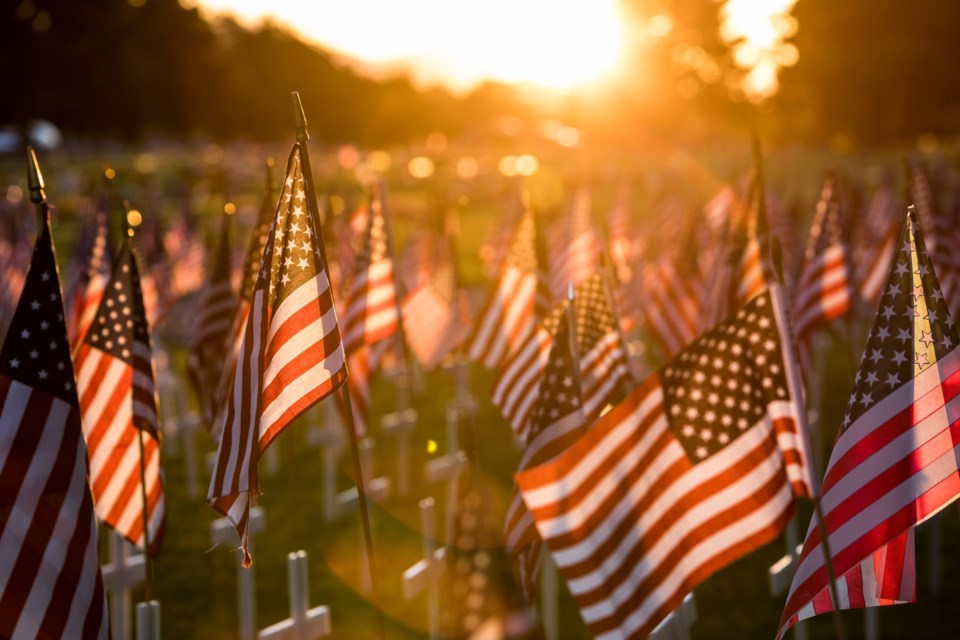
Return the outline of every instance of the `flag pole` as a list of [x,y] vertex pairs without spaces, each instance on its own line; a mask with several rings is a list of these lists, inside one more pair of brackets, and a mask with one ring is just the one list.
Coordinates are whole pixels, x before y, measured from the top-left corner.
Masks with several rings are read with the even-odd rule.
[[[140,484],[140,491],[142,503],[142,521],[144,540],[144,552],[146,572],[144,591],[145,601],[151,602],[154,580],[154,570],[149,529],[149,505],[146,487],[146,462],[142,428],[134,424],[134,427],[138,433]],[[127,248],[131,255],[131,259],[135,260],[129,240],[135,236],[135,230],[127,216],[130,210],[129,203],[126,199],[123,203],[124,213],[123,226],[125,230],[125,236],[121,241],[127,244]]]
[[[814,509],[824,557],[836,636],[840,640],[845,640],[844,626],[839,606],[840,601],[836,584],[836,574],[821,505],[819,486],[819,473],[816,467],[812,449],[809,442],[809,432],[806,426],[806,411],[802,387],[796,366],[795,345],[785,350],[790,356],[790,362],[784,367],[791,393],[802,406],[804,413],[803,436],[807,441],[808,454],[812,457],[809,461],[813,476],[812,483]],[[783,293],[784,281],[782,270],[782,248],[778,239],[768,240],[768,245],[762,248],[762,254],[770,258],[777,281],[777,287],[772,296],[779,321],[785,325],[782,329],[787,330],[788,321]],[[755,130],[753,136],[753,147],[755,171],[755,185],[759,217],[766,221],[765,186],[759,133]],[[792,338],[792,333],[788,332],[785,338]]]
[[[345,381],[340,386],[347,424],[358,493],[358,502],[368,563],[369,576],[371,588],[371,599],[377,614],[380,640],[386,639],[383,611],[380,606],[373,540],[369,518],[367,498],[362,469],[352,408],[352,402],[348,385]],[[309,137],[306,120],[299,94],[295,90],[291,95],[297,140],[300,150],[302,169],[308,206],[317,233],[322,265],[325,272],[329,272],[322,225],[314,185],[307,144]]]
[[30,201],[36,205],[38,220],[38,233],[42,231],[42,226],[49,221],[49,207],[46,199],[45,190],[45,186],[42,174],[40,170],[36,154],[32,146],[27,146],[26,150],[28,163],[28,188],[30,192]]

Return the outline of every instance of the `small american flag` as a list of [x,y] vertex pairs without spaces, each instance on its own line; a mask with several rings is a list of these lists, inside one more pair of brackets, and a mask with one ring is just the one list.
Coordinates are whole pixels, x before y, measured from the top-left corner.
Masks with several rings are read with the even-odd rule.
[[[76,355],[77,384],[82,414],[83,429],[90,460],[90,479],[96,511],[100,519],[137,546],[145,548],[141,475],[141,464],[145,465],[150,551],[153,555],[158,551],[165,524],[165,499],[161,470],[155,378],[150,337],[141,295],[139,274],[128,239],[124,239],[116,258],[103,298],[86,338],[78,347]],[[143,461],[140,456],[139,429],[144,430]]]
[[256,465],[263,452],[287,425],[319,401],[336,390],[347,379],[345,357],[329,282],[322,261],[322,248],[307,201],[301,163],[301,148],[298,142],[293,146],[287,165],[284,184],[267,240],[252,300],[233,382],[230,388],[217,457],[207,501],[236,526],[244,553],[243,566],[250,566],[247,530],[250,502],[260,494]]
[[854,269],[858,292],[861,298],[875,305],[879,303],[890,268],[902,224],[897,213],[896,200],[893,187],[885,183],[877,187],[870,199],[864,214],[864,220],[854,228],[853,255]]
[[[912,529],[960,496],[960,469],[956,449],[957,416],[950,406],[960,388],[960,340],[941,291],[916,218],[911,211],[900,237],[893,265],[856,377],[853,390],[823,482],[821,504],[841,602],[835,607],[844,609],[893,604],[915,600],[915,565]],[[820,533],[814,520],[810,525],[781,620],[778,637],[799,620],[832,610]]]
[[[611,307],[601,275],[596,273],[575,289],[574,312],[580,357],[580,371],[584,386],[583,394],[587,416],[593,418],[615,396],[624,382],[630,381],[627,350],[620,336],[616,311]],[[529,439],[530,418],[536,403],[544,372],[557,328],[564,323],[568,301],[564,299],[506,363],[501,375],[494,384],[492,400],[511,425],[517,437],[524,441]]]
[[[560,320],[539,387],[525,446],[519,467],[520,472],[543,463],[563,452],[584,433],[588,424],[584,409],[583,394],[575,355],[571,343],[573,338],[565,317]],[[524,505],[519,493],[515,492],[507,514],[505,532],[507,550],[515,555],[518,571],[524,591],[530,596],[536,593],[536,578],[539,572],[541,549],[533,519]]]
[[774,288],[755,298],[728,320],[711,328],[628,396],[559,457],[515,476],[522,496],[589,628],[596,638],[645,638],[664,617],[679,606],[685,595],[716,571],[778,536],[792,515],[795,495],[813,495],[813,478],[805,429],[805,415],[795,363],[784,349],[789,339],[785,331],[783,294]]
[[566,291],[569,283],[577,285],[598,271],[601,244],[591,219],[591,195],[588,189],[580,189],[575,195],[569,215],[552,226],[548,242],[549,250],[549,284],[554,298],[562,298]]
[[217,249],[213,258],[213,264],[200,292],[196,317],[187,363],[187,373],[200,405],[201,417],[211,432],[218,408],[217,392],[229,349],[233,346],[229,340],[237,305],[231,282],[230,245],[230,225],[231,215],[223,214]]
[[660,259],[644,268],[641,275],[642,302],[639,306],[650,332],[668,358],[673,356],[696,337],[701,327],[701,310],[700,303],[702,292],[698,277],[693,274],[684,277],[671,260],[662,256]]
[[471,358],[490,369],[499,369],[513,355],[535,330],[538,319],[537,313],[539,293],[544,285],[540,271],[546,266],[541,261],[542,251],[538,249],[539,241],[535,214],[528,209],[520,219],[515,230],[510,251],[502,263],[499,277],[492,285],[468,343],[468,351]]
[[67,327],[71,346],[75,348],[84,338],[102,299],[106,282],[110,274],[110,265],[109,230],[107,222],[108,199],[104,198],[95,212],[88,216],[82,229],[82,235],[77,241],[70,271],[70,279],[66,288]]
[[109,634],[104,592],[100,569],[93,504],[87,480],[87,452],[81,431],[80,410],[75,387],[58,273],[48,221],[40,228],[24,289],[0,354],[0,531],[0,558],[0,638],[62,638],[107,639]]
[[355,269],[347,285],[342,323],[344,350],[350,355],[362,345],[372,345],[395,334],[399,325],[399,314],[392,258],[390,254],[388,232],[382,190],[378,189],[375,193],[371,205],[361,251],[357,259]]
[[851,278],[849,274],[849,253],[843,230],[844,221],[837,179],[832,175],[828,175],[824,183],[820,198],[816,206],[802,268],[796,289],[794,307],[794,323],[802,371],[809,375],[813,349],[812,336],[818,326],[827,323],[848,313],[851,307]]

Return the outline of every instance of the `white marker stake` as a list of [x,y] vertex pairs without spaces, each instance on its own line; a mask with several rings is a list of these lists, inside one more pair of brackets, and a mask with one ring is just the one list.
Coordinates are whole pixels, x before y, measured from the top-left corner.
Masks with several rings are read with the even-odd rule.
[[258,640],[312,640],[330,635],[331,625],[329,611],[326,606],[309,608],[309,593],[307,555],[303,550],[287,555],[290,617],[258,632]]
[[434,523],[435,518],[433,498],[425,498],[419,502],[423,535],[423,558],[403,572],[403,587],[404,597],[409,600],[423,591],[427,591],[427,608],[428,630],[431,640],[439,637],[439,578],[445,567],[445,559],[446,547],[436,548],[435,530]]
[[381,420],[381,427],[387,435],[397,438],[397,490],[399,495],[403,497],[407,496],[409,492],[409,438],[416,427],[417,415],[416,410],[411,408],[402,408],[398,411],[384,415]]
[[160,640],[160,602],[152,599],[151,601],[138,603],[137,608],[137,640]]
[[143,583],[146,577],[146,558],[143,554],[131,555],[132,546],[121,535],[111,531],[109,537],[111,562],[101,567],[104,588],[110,596],[110,620],[113,637],[117,640],[130,640],[132,628],[130,616],[131,608],[131,589]]
[[690,593],[684,599],[680,607],[665,618],[650,634],[650,640],[690,640],[690,629],[697,618],[694,594]]
[[[256,636],[256,604],[254,582],[254,571],[253,567],[246,569],[238,564],[238,602],[239,636],[240,640],[254,640]],[[227,518],[221,518],[211,523],[211,539],[213,544],[224,544],[233,547],[239,547],[240,541],[234,526]],[[262,507],[256,506],[250,509],[248,525],[249,535],[248,545],[252,552],[254,536],[265,529],[265,516]]]
[[453,373],[455,384],[454,396],[448,404],[448,410],[453,409],[467,415],[473,415],[477,412],[478,403],[476,398],[470,391],[470,360],[461,353],[451,355],[444,365],[444,369]]

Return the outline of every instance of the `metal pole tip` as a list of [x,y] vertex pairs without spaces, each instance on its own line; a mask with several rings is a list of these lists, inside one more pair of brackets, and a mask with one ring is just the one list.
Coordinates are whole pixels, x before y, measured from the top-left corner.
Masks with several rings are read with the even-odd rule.
[[567,296],[568,300],[572,301],[575,299],[574,286],[572,282],[573,281],[569,282],[568,281],[568,285]]
[[299,140],[303,135],[303,139],[308,139],[307,127],[307,123],[301,100],[298,91],[293,91],[291,94],[294,120]]
[[44,192],[45,187],[43,177],[39,167],[37,156],[33,148],[29,145],[27,148],[28,172],[28,187],[30,191],[30,198],[32,203],[39,204],[46,201],[46,196]]

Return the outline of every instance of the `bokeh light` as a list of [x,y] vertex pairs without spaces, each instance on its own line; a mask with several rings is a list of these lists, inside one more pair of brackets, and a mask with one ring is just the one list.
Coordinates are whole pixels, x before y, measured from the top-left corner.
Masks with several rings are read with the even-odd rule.
[[410,175],[416,178],[423,179],[427,178],[433,175],[435,169],[433,161],[431,159],[424,156],[414,156],[408,163],[408,171]]

